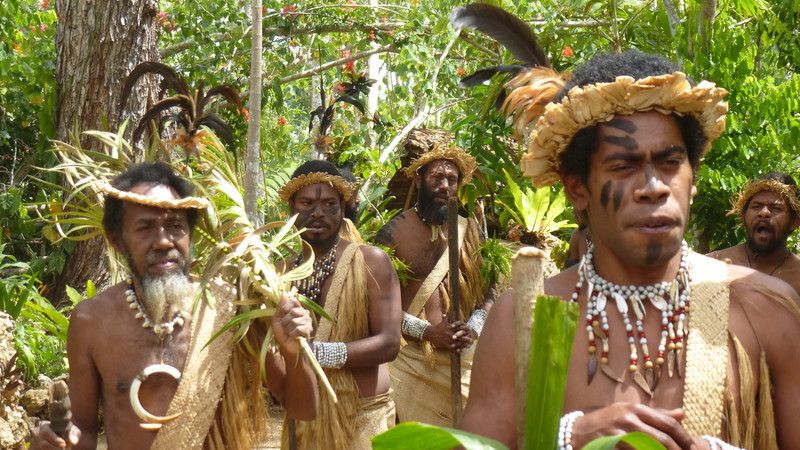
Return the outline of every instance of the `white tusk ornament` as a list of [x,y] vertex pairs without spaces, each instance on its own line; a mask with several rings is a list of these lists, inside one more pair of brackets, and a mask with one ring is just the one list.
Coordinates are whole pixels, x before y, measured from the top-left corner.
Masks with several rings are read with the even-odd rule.
[[162,425],[179,417],[183,413],[178,413],[167,416],[156,416],[146,411],[140,402],[139,395],[139,390],[142,383],[151,375],[157,373],[163,373],[173,377],[179,384],[181,381],[181,374],[179,370],[174,367],[164,364],[154,364],[145,368],[140,374],[136,376],[131,384],[130,391],[130,400],[132,408],[139,418],[146,422],[139,425],[143,428],[151,430],[156,430],[160,429]]

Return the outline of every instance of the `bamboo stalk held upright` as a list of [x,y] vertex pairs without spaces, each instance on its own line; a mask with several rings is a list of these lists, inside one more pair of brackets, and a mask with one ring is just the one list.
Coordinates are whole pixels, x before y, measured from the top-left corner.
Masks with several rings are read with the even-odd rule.
[[515,329],[515,346],[516,364],[515,383],[516,387],[518,448],[525,448],[525,435],[527,384],[530,361],[532,329],[533,325],[533,312],[537,296],[544,294],[544,266],[547,256],[545,252],[535,247],[523,247],[512,259],[512,277]]

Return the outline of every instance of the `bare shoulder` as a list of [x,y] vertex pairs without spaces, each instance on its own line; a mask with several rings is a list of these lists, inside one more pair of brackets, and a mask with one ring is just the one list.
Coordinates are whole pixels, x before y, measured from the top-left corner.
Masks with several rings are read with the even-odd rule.
[[391,260],[386,252],[380,248],[369,245],[361,245],[360,248],[365,261],[371,269],[387,265],[390,267],[392,266]]
[[120,299],[124,299],[125,293],[126,285],[123,281],[99,293],[93,297],[82,301],[76,305],[71,314],[70,322],[95,323],[99,320],[106,318],[117,308],[120,303]]
[[743,266],[747,264],[749,267],[744,249],[744,244],[740,244],[735,246],[715,251],[704,256],[731,264]]
[[[794,288],[782,280],[742,266],[729,265],[730,272],[731,326],[735,329],[744,326],[750,326],[769,356],[770,349],[778,351],[785,348],[787,342],[798,342],[800,338],[800,298]],[[746,324],[738,324],[733,322],[735,317],[734,308],[740,309],[746,317]]]
[[389,247],[395,246],[400,242],[398,238],[398,233],[401,235],[407,221],[408,214],[413,210],[407,210],[397,215],[381,227],[375,238],[376,242]]

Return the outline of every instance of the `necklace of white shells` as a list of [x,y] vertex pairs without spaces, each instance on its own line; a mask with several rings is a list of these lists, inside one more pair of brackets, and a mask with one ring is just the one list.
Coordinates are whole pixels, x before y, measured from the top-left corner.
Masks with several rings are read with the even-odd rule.
[[[579,278],[571,298],[576,303],[585,283],[586,287],[587,309],[585,325],[588,337],[588,383],[592,381],[598,367],[598,349],[600,350],[599,365],[602,373],[621,384],[622,380],[609,366],[609,339],[611,332],[608,322],[608,305],[613,304],[622,316],[630,349],[630,362],[628,368],[634,382],[651,397],[661,376],[662,367],[666,364],[670,378],[676,373],[681,376],[680,361],[688,334],[688,321],[691,293],[691,280],[688,260],[689,248],[684,240],[681,250],[681,260],[676,278],[670,282],[666,281],[648,286],[622,286],[606,280],[596,273],[593,263],[594,244],[590,244],[578,267]],[[649,300],[661,313],[661,334],[656,357],[651,359],[644,327],[645,311],[643,300]]]
[[[139,397],[139,390],[142,383],[151,375],[158,373],[169,375],[180,384],[181,378],[181,372],[176,367],[161,363],[150,365],[134,378],[130,388],[129,397],[133,410],[142,421],[140,427],[151,430],[159,430],[162,425],[179,417],[182,413],[177,413],[165,416],[157,416],[150,413],[142,406]],[[172,320],[161,323],[153,323],[139,302],[134,289],[132,279],[128,277],[127,282],[126,299],[130,307],[135,313],[135,318],[143,321],[142,328],[152,328],[163,346],[166,337],[174,332],[175,328],[183,326],[185,322],[184,313],[179,311]]]

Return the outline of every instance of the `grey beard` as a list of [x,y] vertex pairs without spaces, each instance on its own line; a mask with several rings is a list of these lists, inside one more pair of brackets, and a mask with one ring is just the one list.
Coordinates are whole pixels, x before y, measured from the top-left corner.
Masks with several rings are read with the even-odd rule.
[[171,315],[177,310],[189,315],[191,303],[190,289],[191,285],[188,277],[181,273],[172,273],[156,277],[145,277],[139,281],[143,292],[139,300],[153,322],[160,323],[171,320]]

